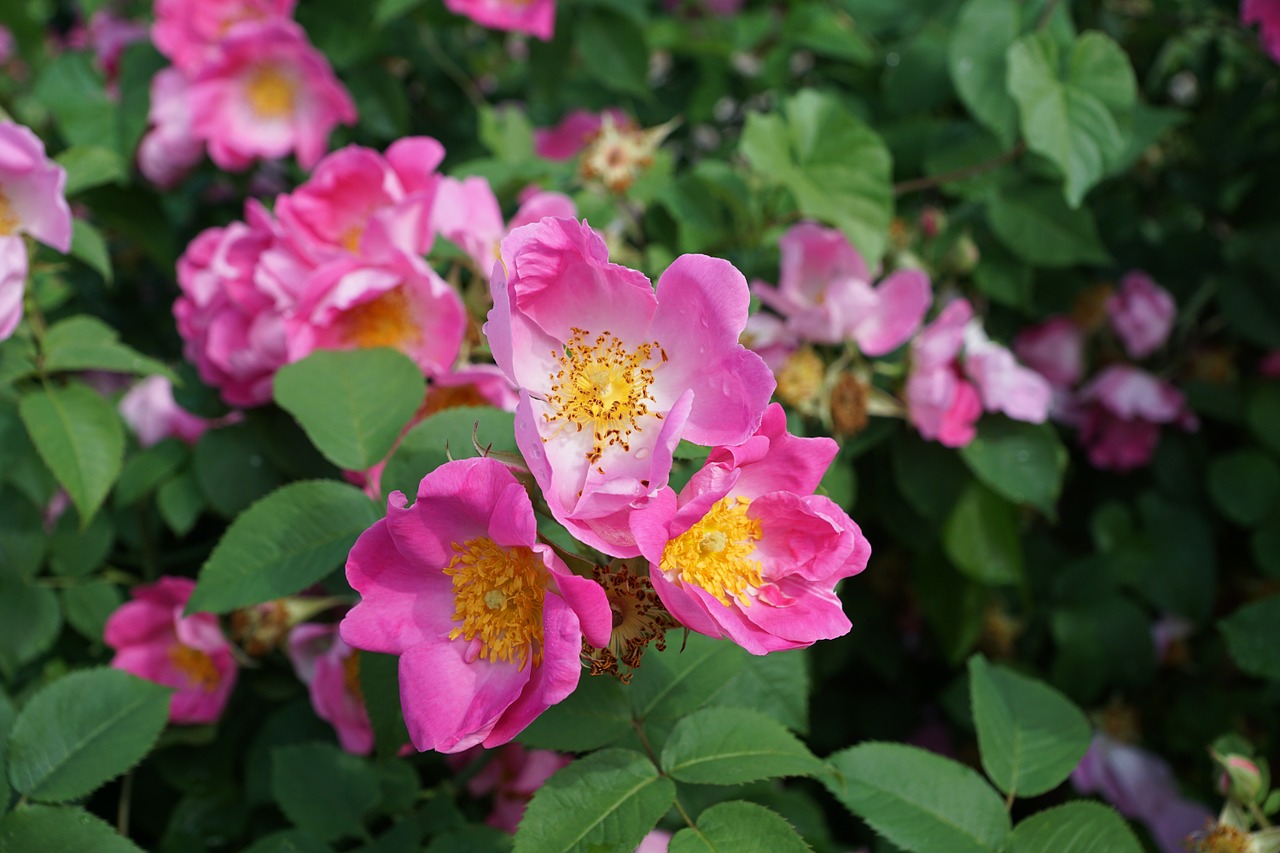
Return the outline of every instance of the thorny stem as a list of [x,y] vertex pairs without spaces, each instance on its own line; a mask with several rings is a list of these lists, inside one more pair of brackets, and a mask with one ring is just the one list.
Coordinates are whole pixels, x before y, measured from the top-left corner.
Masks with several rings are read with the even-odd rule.
[[937,175],[923,177],[895,183],[893,187],[894,196],[899,196],[984,174],[1018,158],[1027,150],[1026,142],[1019,142],[1013,148],[991,159],[966,167]]

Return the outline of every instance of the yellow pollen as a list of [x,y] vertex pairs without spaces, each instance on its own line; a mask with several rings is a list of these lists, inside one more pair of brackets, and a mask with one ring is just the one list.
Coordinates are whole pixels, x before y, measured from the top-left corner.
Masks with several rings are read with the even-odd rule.
[[190,686],[199,688],[205,692],[212,692],[216,687],[220,679],[219,673],[211,657],[201,650],[180,644],[176,644],[169,649],[168,656],[175,667],[186,676]]
[[349,251],[355,253],[359,251],[360,242],[366,226],[362,223],[354,225],[344,231],[340,238],[340,244]]
[[294,109],[295,88],[293,82],[277,68],[268,65],[257,68],[250,75],[246,85],[246,95],[251,109],[260,117],[266,119],[279,119],[292,113]]
[[559,370],[548,378],[553,382],[547,400],[555,412],[543,416],[549,422],[575,426],[578,431],[589,427],[593,437],[592,449],[585,455],[590,463],[598,463],[607,447],[616,445],[629,452],[631,434],[642,431],[639,419],[651,413],[661,420],[662,414],[650,411],[649,405],[657,401],[648,393],[654,378],[653,368],[647,366],[657,352],[664,363],[668,358],[657,342],[643,343],[631,350],[607,330],[589,340],[590,332],[575,327],[562,353],[552,353],[559,361]]
[[735,598],[742,606],[750,606],[749,588],[762,586],[761,562],[753,558],[757,543],[762,537],[761,522],[747,516],[750,500],[740,497],[722,499],[716,502],[703,518],[683,534],[667,543],[659,566],[664,573],[675,573],[681,581],[699,586],[726,606],[730,606]]
[[372,300],[349,309],[339,320],[341,337],[348,343],[359,348],[388,347],[404,349],[420,340],[420,332],[414,320],[408,297],[403,287],[397,287]]
[[0,190],[0,235],[11,235],[16,233],[21,223],[9,199],[1,187]]
[[481,645],[478,656],[491,662],[518,661],[522,670],[531,660],[534,666],[540,665],[542,658],[543,628],[542,614],[545,594],[546,572],[537,556],[528,547],[503,548],[485,536],[451,545],[456,553],[444,573],[451,577],[455,601],[454,621],[463,623],[450,632],[449,639],[480,640]]
[[349,694],[363,701],[363,696],[360,679],[360,651],[353,649],[349,655],[342,661],[344,687]]

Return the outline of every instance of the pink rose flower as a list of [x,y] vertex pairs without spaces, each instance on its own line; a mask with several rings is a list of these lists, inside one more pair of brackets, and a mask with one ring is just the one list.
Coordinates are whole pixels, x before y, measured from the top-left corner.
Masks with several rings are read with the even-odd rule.
[[207,143],[210,157],[221,169],[242,170],[256,158],[278,158],[294,152],[301,167],[310,169],[325,153],[330,132],[339,124],[352,124],[356,118],[355,106],[324,57],[310,45],[300,27],[283,19],[248,27],[234,27],[221,42],[218,51],[192,75],[189,91],[193,135]]
[[1068,389],[1080,381],[1084,371],[1084,340],[1082,332],[1069,316],[1056,316],[1021,331],[1014,341],[1013,349],[1019,360],[1040,374],[1056,389]]
[[152,37],[158,50],[185,72],[194,73],[215,54],[220,43],[241,25],[252,25],[275,20],[289,20],[296,0],[156,0]]
[[1048,381],[1037,372],[1019,364],[1008,349],[991,341],[978,321],[972,320],[965,328],[964,370],[976,387],[985,410],[1003,413],[1014,419],[1032,423],[1042,423],[1047,419],[1052,399],[1052,389]]
[[23,302],[28,269],[26,250],[23,239],[18,236],[0,236],[0,340],[4,340],[11,336],[20,322],[23,315]]
[[338,635],[338,625],[328,624],[304,623],[293,628],[289,635],[287,653],[299,678],[307,686],[312,706],[320,718],[333,725],[343,749],[351,753],[363,755],[372,752],[374,737],[361,692],[359,677],[360,653],[346,644]]
[[635,850],[635,853],[667,853],[672,835],[670,832],[660,829],[655,829],[647,833]]
[[572,574],[549,547],[538,542],[536,521],[528,494],[502,462],[484,457],[447,462],[423,478],[411,508],[400,491],[389,496],[387,517],[362,534],[351,551],[346,567],[347,579],[363,598],[340,623],[341,638],[355,648],[399,656],[401,702],[412,743],[421,751],[458,752],[479,744],[490,748],[508,742],[546,709],[575,690],[582,668],[579,658],[584,635],[593,646],[608,642],[613,618],[604,592],[596,583]]
[[869,271],[863,258],[840,231],[804,221],[788,230],[779,243],[782,256],[780,282],[777,287],[759,281],[752,284],[752,292],[782,316],[788,328],[799,338],[818,343],[839,343],[852,338],[866,355],[883,356],[902,345],[916,333],[932,300],[929,280],[922,271],[907,269],[893,273],[873,288]]
[[606,114],[611,115],[615,126],[630,127],[634,124],[624,111],[616,108],[611,108],[598,113],[580,109],[571,111],[556,125],[550,128],[542,128],[534,130],[534,144],[536,156],[553,161],[566,161],[574,158],[600,130]]
[[546,217],[572,219],[577,217],[577,207],[573,200],[562,193],[542,190],[536,187],[529,187],[519,195],[520,206],[507,225],[507,231],[513,230],[524,225],[535,223]]
[[507,833],[515,834],[526,807],[535,792],[556,772],[572,762],[572,757],[548,750],[531,750],[513,741],[489,753],[482,747],[476,747],[452,757],[449,763],[457,770],[479,761],[486,762],[480,770],[468,779],[466,786],[468,792],[476,797],[493,794],[493,808],[486,820],[487,824]]
[[1079,437],[1094,467],[1122,471],[1149,464],[1158,443],[1162,424],[1176,423],[1188,430],[1198,427],[1198,419],[1187,409],[1183,394],[1170,384],[1138,368],[1128,365],[1112,365],[1102,371],[1080,391],[1073,404],[1074,411],[1071,418],[1079,427]]
[[486,178],[478,176],[470,176],[462,179],[448,178],[442,179],[431,217],[432,230],[459,246],[471,259],[477,270],[486,278],[498,258],[498,247],[507,230],[498,201]]
[[636,540],[649,562],[652,585],[669,612],[685,627],[712,637],[726,637],[754,654],[804,647],[845,634],[852,628],[833,589],[838,581],[865,570],[871,549],[857,524],[829,498],[812,494],[839,448],[828,438],[798,438],[787,433],[785,411],[776,402],[769,407],[756,433],[740,445],[713,448],[705,465],[677,496],[668,488],[631,518]]
[[680,438],[704,445],[733,444],[747,439],[757,427],[774,386],[773,376],[759,356],[737,343],[747,318],[749,297],[744,277],[727,261],[696,255],[682,255],[661,275],[656,291],[643,274],[608,262],[604,240],[586,224],[564,219],[548,219],[513,231],[502,243],[502,263],[494,265],[491,283],[494,305],[485,328],[496,362],[522,390],[516,417],[516,441],[556,518],[583,542],[615,556],[638,556],[627,516],[665,486]]
[[445,0],[446,9],[456,14],[464,15],[482,26],[494,29],[527,33],[547,42],[553,37],[556,8],[555,0]]
[[757,312],[749,316],[740,339],[745,346],[754,351],[763,359],[776,376],[784,367],[790,357],[800,346],[800,339],[790,331],[783,320],[775,314],[764,312]]
[[141,447],[150,447],[169,437],[175,437],[190,445],[194,445],[206,430],[221,424],[194,415],[179,406],[174,399],[172,386],[169,380],[162,376],[151,376],[140,381],[123,396],[118,406],[121,416],[133,431]]
[[191,125],[192,117],[188,101],[188,81],[186,75],[176,67],[168,67],[158,72],[151,80],[151,98],[148,119],[150,127],[140,143],[137,155],[139,169],[148,180],[162,188],[172,188],[203,158],[204,143],[192,135]]
[[183,617],[183,611],[196,583],[192,579],[165,576],[154,583],[134,587],[131,601],[122,604],[108,619],[104,631],[104,642],[117,651],[110,665],[145,679],[177,689],[171,698],[170,721],[179,724],[204,724],[216,722],[224,710],[237,678],[238,669],[229,644],[221,630],[216,616],[205,612]]
[[1141,271],[1131,271],[1124,276],[1118,292],[1108,298],[1106,305],[1112,328],[1120,338],[1128,354],[1136,360],[1146,357],[1163,345],[1169,336],[1176,314],[1176,308],[1172,296]]
[[1241,21],[1245,24],[1259,23],[1263,45],[1274,61],[1280,62],[1280,2],[1276,0],[1242,0],[1241,9]]
[[7,65],[10,61],[18,56],[17,44],[12,32],[7,26],[0,25],[0,65]]

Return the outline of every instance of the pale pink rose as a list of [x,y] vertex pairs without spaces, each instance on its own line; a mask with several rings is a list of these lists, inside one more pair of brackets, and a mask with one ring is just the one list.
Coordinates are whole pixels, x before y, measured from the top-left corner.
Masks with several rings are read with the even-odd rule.
[[131,428],[142,447],[149,447],[169,437],[175,437],[191,446],[208,430],[218,424],[192,414],[181,407],[174,400],[172,385],[168,379],[162,376],[151,376],[140,381],[121,398],[118,409],[125,422]]
[[1014,419],[1032,423],[1042,423],[1047,419],[1052,401],[1052,389],[1048,381],[1037,372],[1019,364],[1008,349],[991,341],[986,335],[979,321],[973,319],[965,328],[964,370],[975,386],[986,411],[1001,412]]
[[189,91],[193,135],[207,143],[210,157],[221,169],[242,170],[257,158],[279,158],[293,152],[302,168],[312,168],[325,153],[330,132],[339,124],[352,124],[357,117],[354,104],[325,58],[310,45],[300,27],[287,20],[276,21],[231,29],[215,54],[192,75]]
[[476,458],[446,462],[422,479],[412,507],[401,492],[391,493],[387,516],[362,534],[352,549],[346,567],[347,580],[361,594],[361,601],[341,621],[341,638],[355,648],[399,656],[401,704],[413,745],[420,751],[460,752],[478,744],[491,748],[508,742],[547,708],[563,700],[576,688],[582,669],[579,657],[584,637],[594,646],[608,643],[613,617],[604,591],[596,583],[572,574],[550,547],[538,541],[537,522],[527,493],[507,467],[494,458]]
[[457,771],[477,762],[485,762],[480,770],[470,777],[466,784],[467,792],[476,797],[493,795],[493,808],[486,820],[487,824],[507,833],[515,834],[526,807],[535,792],[556,772],[572,762],[572,757],[548,750],[529,750],[519,743],[512,742],[491,751],[477,746],[455,756],[450,756],[450,765]]
[[1129,355],[1136,359],[1144,358],[1160,348],[1168,338],[1176,316],[1176,307],[1172,296],[1141,271],[1131,271],[1123,277],[1119,290],[1108,299],[1106,305],[1112,328],[1119,337]]
[[1242,0],[1240,16],[1243,24],[1260,24],[1261,39],[1266,50],[1275,62],[1280,62],[1280,0]]
[[592,138],[600,131],[605,114],[612,116],[614,124],[620,127],[630,127],[634,124],[626,113],[617,108],[611,108],[598,113],[578,109],[571,111],[556,126],[534,130],[534,144],[536,156],[553,161],[568,161],[578,155]]
[[231,406],[258,406],[271,400],[273,375],[287,361],[285,314],[274,295],[260,287],[258,269],[262,254],[275,238],[269,214],[253,201],[246,205],[247,223],[238,221],[222,227],[208,229],[196,237],[178,260],[177,271],[182,294],[173,307],[186,358],[196,366],[203,381],[219,389],[224,400]]
[[220,43],[241,25],[252,25],[275,20],[286,20],[291,17],[296,0],[156,0],[152,37],[158,50],[187,73],[194,73],[215,54]]
[[0,121],[0,236],[26,234],[64,253],[70,250],[72,231],[71,211],[64,195],[66,171],[46,157],[43,142],[27,127],[8,121]]
[[967,300],[957,299],[948,304],[933,322],[924,328],[911,344],[911,366],[905,391],[909,419],[924,438],[937,441],[949,447],[959,447],[967,444],[976,436],[976,423],[982,412],[982,404],[976,388],[962,377],[958,361],[966,326],[972,318],[972,309]]
[[445,0],[446,9],[456,14],[464,15],[482,26],[493,29],[528,33],[544,41],[550,41],[554,32],[556,0]]
[[223,634],[215,615],[206,613],[183,616],[183,611],[196,583],[192,579],[166,576],[151,584],[137,586],[132,591],[132,600],[121,605],[107,620],[104,632],[104,642],[117,651],[110,665],[145,679],[177,689],[171,698],[170,721],[179,724],[204,724],[216,722],[224,710],[237,678],[238,668],[229,643]]
[[655,829],[647,833],[635,850],[635,853],[667,853],[672,835],[671,833],[661,829]]
[[841,231],[804,221],[791,228],[779,241],[782,256],[779,286],[775,287],[759,281],[752,284],[752,292],[782,317],[790,330],[798,337],[811,342],[835,344],[852,338],[866,355],[885,355],[909,340],[918,330],[932,300],[930,282],[922,271],[907,269],[893,273],[873,288],[869,269],[863,259]]
[[289,635],[287,653],[299,678],[307,686],[312,706],[318,716],[333,726],[343,749],[350,753],[362,755],[370,753],[374,745],[374,737],[360,688],[359,673],[360,653],[346,644],[339,636],[337,624],[304,623],[293,628]]
[[1186,429],[1195,429],[1199,423],[1186,406],[1184,394],[1168,383],[1132,365],[1113,365],[1106,368],[1081,390],[1074,401],[1072,419],[1079,425],[1079,437],[1094,467],[1123,471],[1149,464],[1159,440],[1161,425],[1175,423]]
[[1019,360],[1039,373],[1057,389],[1068,389],[1080,381],[1084,371],[1084,339],[1080,328],[1068,316],[1056,316],[1021,331],[1014,340],[1013,349]]
[[852,627],[834,590],[837,581],[865,570],[872,549],[856,524],[829,498],[813,494],[838,448],[830,438],[799,438],[786,433],[786,415],[780,404],[770,405],[756,433],[740,445],[713,448],[704,466],[677,496],[669,487],[630,518],[636,541],[649,563],[652,586],[669,612],[686,628],[709,636],[727,638],[754,654],[806,647],[819,640],[845,635]]
[[148,180],[162,188],[172,188],[203,158],[204,143],[192,135],[191,124],[192,116],[188,102],[188,80],[183,72],[172,66],[161,70],[152,78],[150,107],[148,117],[150,128],[140,142],[137,157],[139,169]]
[[487,277],[498,257],[498,247],[507,230],[498,201],[486,178],[470,176],[462,179],[442,178],[431,217],[432,230],[459,246],[470,258],[479,272]]
[[760,357],[737,343],[747,320],[749,297],[745,279],[729,262],[700,255],[682,255],[660,276],[656,292],[644,274],[608,262],[604,240],[586,224],[564,219],[545,219],[513,231],[502,243],[502,263],[494,265],[491,286],[494,303],[485,328],[496,362],[522,390],[516,417],[516,441],[556,518],[585,543],[618,557],[639,555],[627,519],[630,512],[659,492],[667,483],[675,447],[682,438],[703,445],[728,445],[745,440],[756,430],[774,387],[773,377]]
[[28,267],[25,244],[22,237],[15,235],[0,236],[0,341],[7,339],[14,333],[23,315],[23,304]]

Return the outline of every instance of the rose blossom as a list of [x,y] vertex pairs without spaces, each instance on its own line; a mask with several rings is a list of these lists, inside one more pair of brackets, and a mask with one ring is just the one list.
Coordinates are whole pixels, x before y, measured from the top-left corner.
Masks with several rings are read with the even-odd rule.
[[502,243],[502,263],[494,265],[491,286],[494,303],[485,328],[496,361],[522,390],[515,423],[517,443],[556,518],[583,542],[619,557],[639,554],[627,523],[628,514],[666,486],[674,449],[682,437],[705,446],[745,441],[757,427],[775,383],[761,358],[737,343],[747,318],[749,296],[744,278],[729,262],[700,255],[681,255],[659,278],[656,293],[644,274],[608,262],[604,240],[586,224],[564,219],[546,219],[515,230]]
[[192,117],[188,101],[188,80],[184,73],[172,66],[159,71],[151,80],[151,96],[148,120],[150,127],[140,143],[137,155],[139,169],[148,180],[162,188],[172,188],[203,158],[204,144],[192,135],[191,126]]
[[577,109],[570,112],[554,127],[534,129],[534,152],[541,158],[556,161],[567,161],[577,156],[594,136],[599,133],[605,115],[611,115],[614,124],[621,127],[634,125],[626,113],[616,108],[611,108],[598,113]]
[[544,41],[550,41],[554,32],[556,0],[445,0],[446,9],[456,14],[464,15],[482,26],[493,29],[528,33]]
[[572,757],[548,750],[528,749],[519,743],[511,742],[489,753],[481,746],[451,757],[449,764],[458,770],[479,761],[487,762],[466,783],[467,792],[476,797],[493,794],[493,808],[486,820],[487,824],[507,833],[515,834],[526,807],[535,792],[556,772],[572,762]]
[[1015,337],[1013,349],[1019,360],[1042,375],[1056,389],[1068,389],[1080,380],[1084,371],[1084,341],[1082,332],[1072,319],[1066,316],[1056,316],[1023,330]]
[[235,683],[238,669],[229,644],[221,630],[216,616],[205,612],[183,617],[183,611],[196,583],[192,579],[166,576],[154,583],[134,587],[132,600],[123,604],[108,618],[104,632],[104,642],[117,651],[110,665],[145,679],[175,688],[170,707],[170,721],[181,724],[202,724],[216,722],[225,707]]
[[288,641],[288,656],[300,680],[307,685],[311,703],[318,716],[333,725],[343,749],[354,754],[369,754],[374,747],[374,737],[361,692],[359,677],[360,653],[346,644],[338,635],[338,625],[305,623],[292,628]]
[[479,744],[490,748],[508,742],[543,711],[567,697],[576,687],[582,668],[579,657],[584,636],[595,646],[608,641],[612,620],[608,602],[599,585],[571,573],[550,547],[539,543],[535,518],[529,496],[507,467],[495,459],[483,457],[447,462],[422,479],[413,506],[400,491],[391,493],[387,516],[362,534],[347,559],[347,579],[363,598],[341,621],[341,638],[355,648],[399,656],[401,702],[411,739],[420,751],[458,752]]
[[186,73],[194,73],[216,53],[218,45],[236,28],[244,24],[252,25],[274,20],[286,20],[291,17],[296,0],[156,0],[152,37],[158,50]]
[[256,158],[278,158],[294,151],[301,167],[310,169],[324,155],[329,134],[337,124],[352,124],[357,117],[353,101],[333,73],[326,58],[310,45],[300,27],[290,21],[279,20],[252,27],[234,28],[220,44],[218,51],[192,75],[189,91],[193,135],[207,143],[210,157],[221,169],[243,170]]
[[1198,427],[1198,420],[1186,407],[1184,395],[1177,388],[1138,368],[1128,365],[1113,365],[1106,368],[1081,390],[1073,402],[1070,420],[1078,424],[1080,441],[1086,447],[1090,461],[1095,467],[1123,471],[1142,466],[1149,462],[1158,444],[1161,424],[1176,423],[1189,430]]
[[1131,271],[1123,277],[1119,290],[1108,298],[1106,305],[1112,328],[1120,338],[1130,357],[1140,359],[1151,354],[1166,342],[1177,312],[1172,296],[1141,271]]
[[188,444],[194,445],[205,431],[217,424],[188,412],[175,402],[171,382],[163,376],[152,376],[139,381],[121,399],[118,408],[122,417],[137,437],[140,447],[150,447],[171,436],[176,437]]
[[780,404],[771,404],[755,434],[740,445],[713,448],[704,466],[677,496],[669,487],[631,519],[636,539],[649,562],[652,586],[672,615],[689,629],[714,637],[727,637],[754,654],[798,648],[846,634],[852,628],[833,589],[837,581],[865,570],[871,549],[857,524],[829,498],[812,494],[839,447],[829,438],[799,438],[786,433],[786,415]]
[[1037,372],[1019,364],[1008,349],[991,341],[986,335],[979,321],[973,320],[964,328],[964,370],[972,380],[987,411],[1002,412],[1011,418],[1032,423],[1042,423],[1047,419],[1052,397],[1052,389],[1047,380]]
[[563,194],[536,190],[524,194],[521,205],[509,224],[504,222],[498,200],[487,180],[476,175],[461,179],[443,177],[432,213],[432,229],[459,246],[471,259],[477,271],[487,278],[499,255],[500,241],[512,230],[522,225],[534,223],[545,217],[572,218],[576,216],[576,206],[571,199]]

